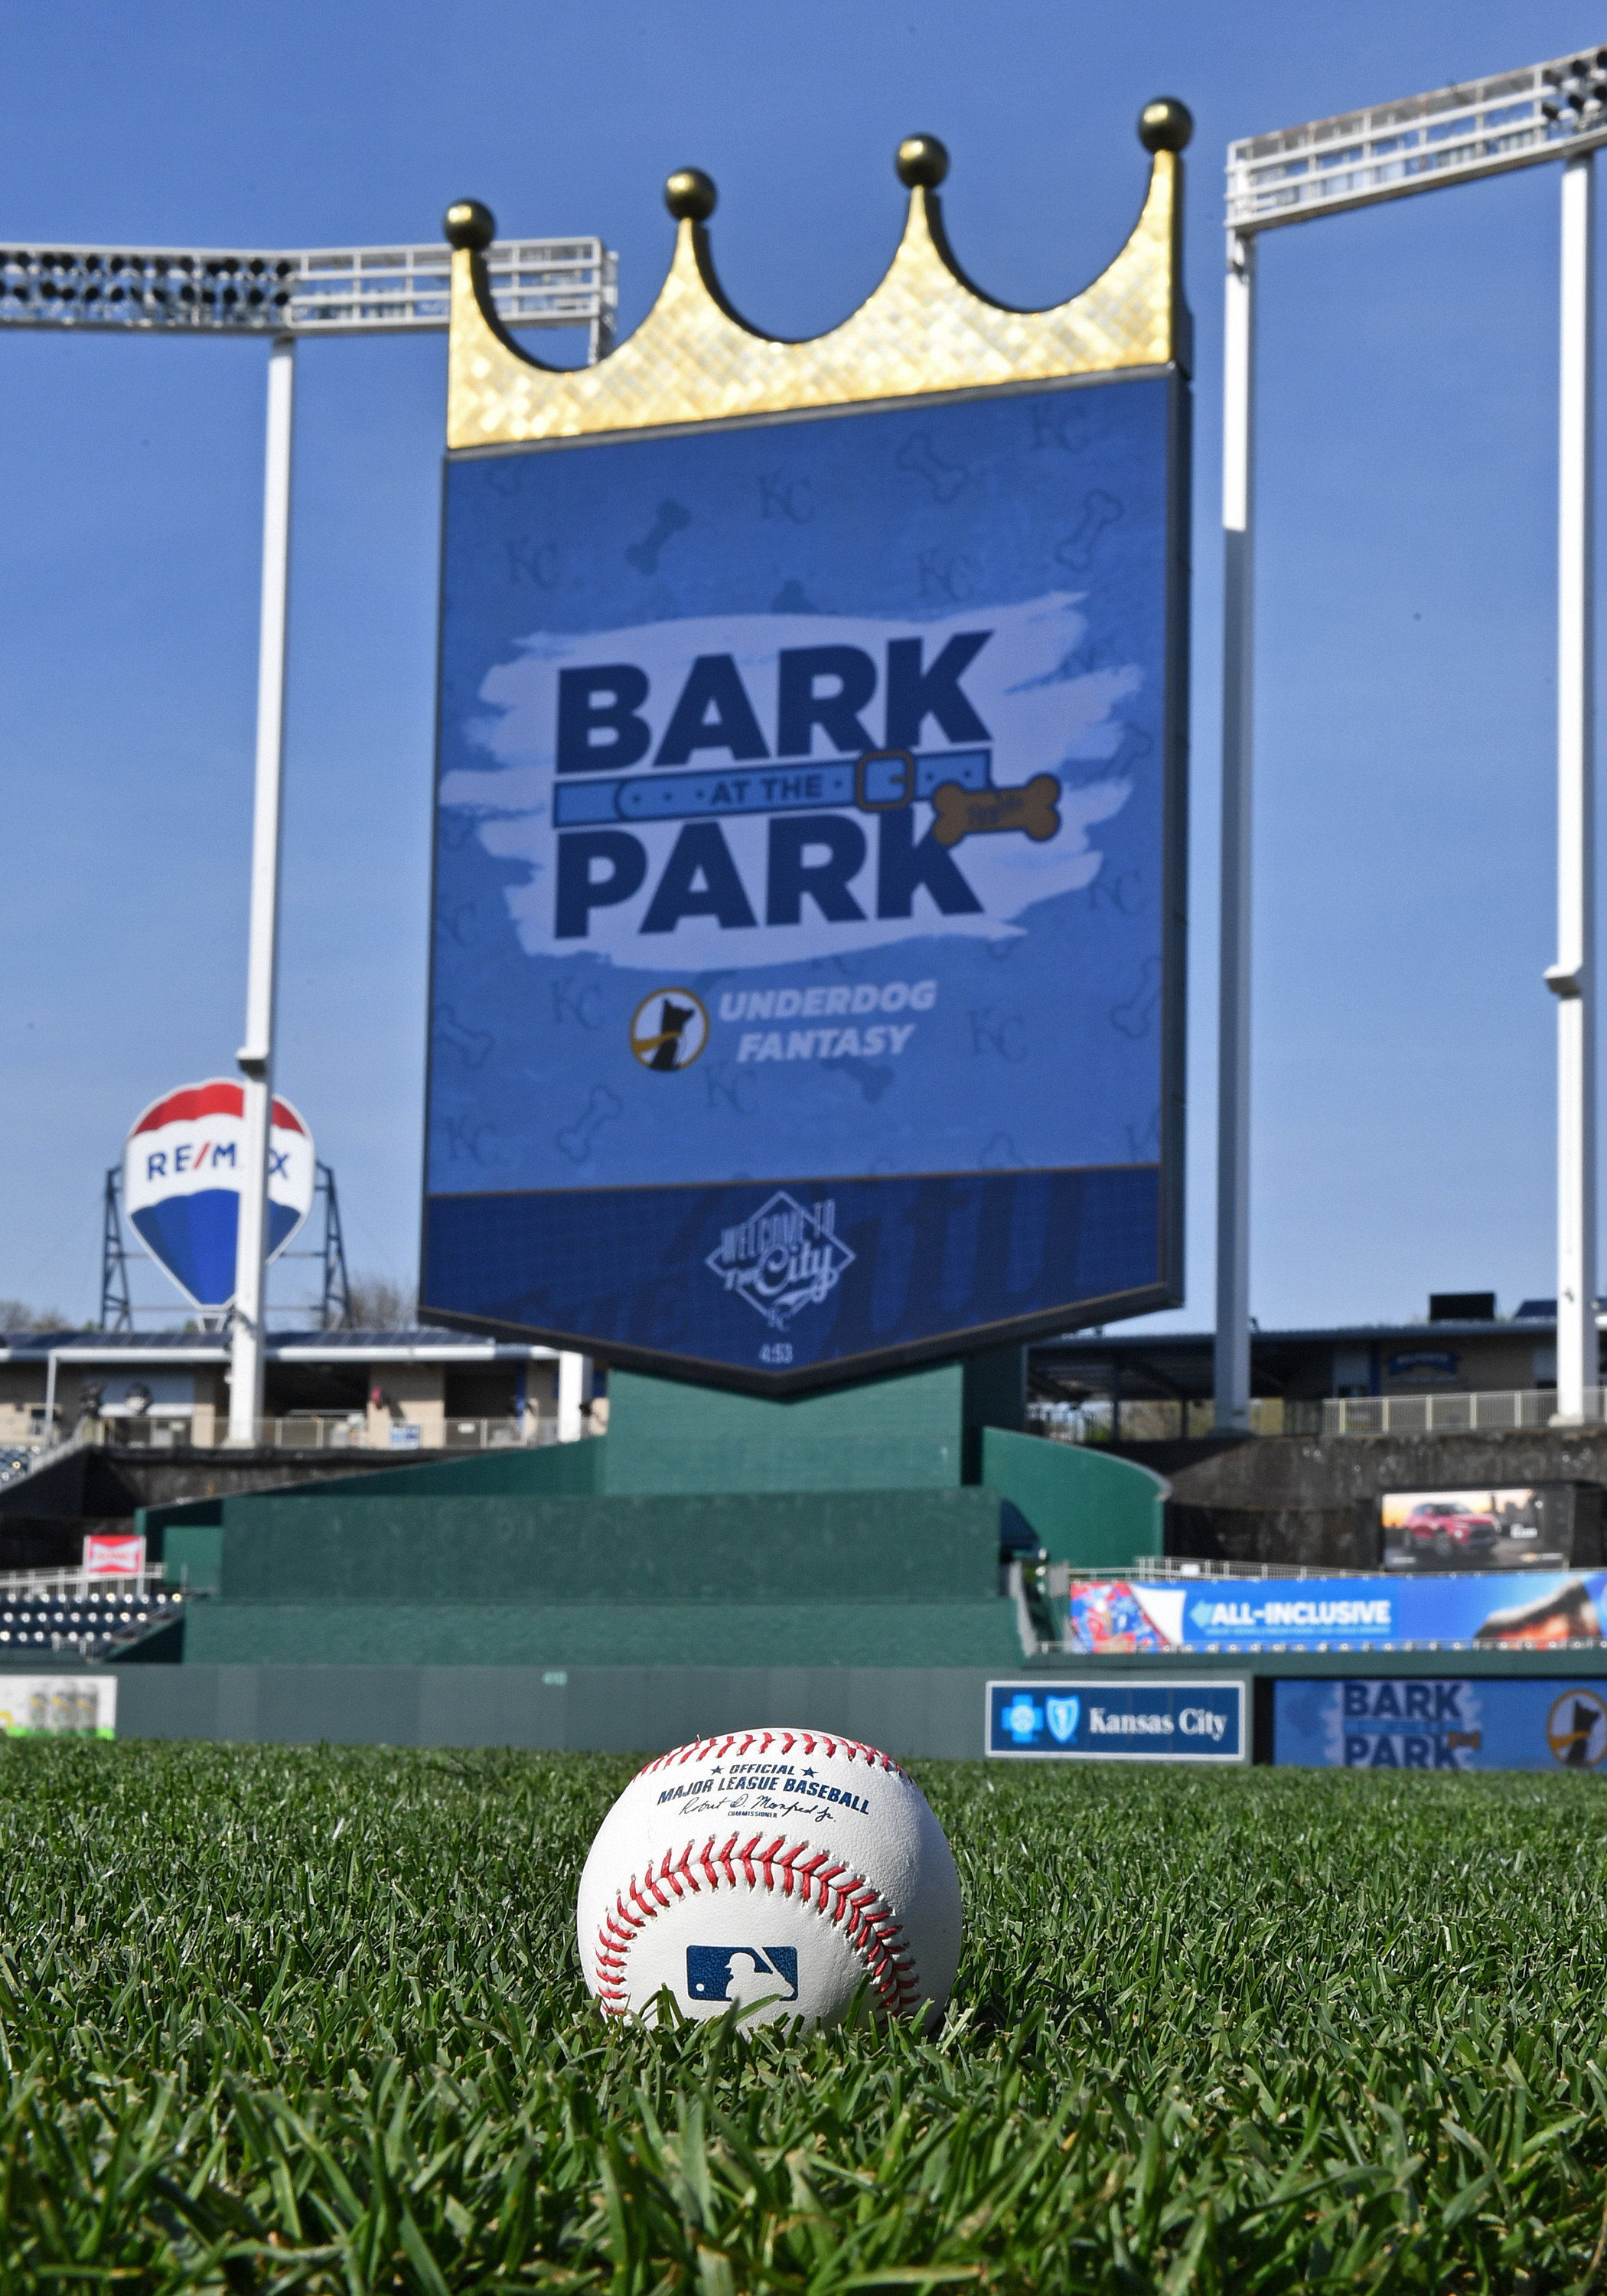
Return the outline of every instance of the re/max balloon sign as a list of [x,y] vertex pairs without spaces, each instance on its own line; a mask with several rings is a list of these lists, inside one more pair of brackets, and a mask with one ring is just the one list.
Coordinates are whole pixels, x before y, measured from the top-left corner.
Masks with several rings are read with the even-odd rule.
[[[122,1180],[123,1209],[152,1258],[198,1307],[221,1309],[234,1297],[242,1162],[244,1143],[243,1088],[236,1079],[213,1078],[179,1088],[152,1102],[136,1119],[125,1144]],[[288,1102],[275,1098],[269,1152],[267,1258],[284,1250],[311,1208],[317,1181],[314,1143],[304,1119]]]
[[1185,384],[1153,373],[882,408],[463,455],[447,466],[423,1297],[432,1312],[761,1390],[785,1390],[1160,1302],[1176,1292],[1180,1241]]

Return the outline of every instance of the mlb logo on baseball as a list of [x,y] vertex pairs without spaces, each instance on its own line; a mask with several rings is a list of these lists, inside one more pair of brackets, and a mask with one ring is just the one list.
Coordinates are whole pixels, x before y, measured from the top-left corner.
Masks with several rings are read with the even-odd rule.
[[779,1997],[783,2001],[798,2000],[798,1948],[790,1947],[747,1948],[690,1946],[686,1953],[686,1991],[689,1997],[699,2002],[729,2002]]

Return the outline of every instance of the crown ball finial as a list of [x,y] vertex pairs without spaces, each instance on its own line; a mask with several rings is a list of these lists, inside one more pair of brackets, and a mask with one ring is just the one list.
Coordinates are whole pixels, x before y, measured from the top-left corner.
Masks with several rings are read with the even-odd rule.
[[470,200],[455,201],[446,211],[444,228],[446,240],[454,249],[483,251],[492,244],[495,235],[495,219],[490,209],[480,201]]
[[911,189],[921,187],[934,190],[942,184],[948,171],[949,157],[946,147],[936,136],[917,134],[905,139],[898,148],[895,163],[898,175],[906,186]]
[[1181,153],[1192,138],[1194,124],[1192,113],[1181,101],[1174,97],[1159,97],[1145,105],[1138,117],[1137,130],[1140,142],[1152,154],[1165,150]]
[[711,177],[701,169],[691,168],[676,170],[668,177],[664,189],[665,204],[676,219],[703,223],[715,210],[717,196],[717,188]]

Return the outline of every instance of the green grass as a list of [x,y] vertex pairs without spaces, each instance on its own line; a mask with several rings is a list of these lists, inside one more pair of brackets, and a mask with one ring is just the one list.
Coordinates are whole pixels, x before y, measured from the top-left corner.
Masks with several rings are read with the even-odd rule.
[[953,1839],[967,1891],[967,1943],[954,2012],[936,2043],[863,2029],[825,2037],[607,2028],[586,2001],[570,1931],[575,1881],[592,1830],[630,1766],[614,1759],[18,1742],[0,1747],[0,2289],[447,2291],[528,2285],[632,2292],[980,2286],[1013,2290],[1578,2288],[1600,2275],[1607,2190],[1607,1798],[1593,1781],[924,1767],[920,1775]]

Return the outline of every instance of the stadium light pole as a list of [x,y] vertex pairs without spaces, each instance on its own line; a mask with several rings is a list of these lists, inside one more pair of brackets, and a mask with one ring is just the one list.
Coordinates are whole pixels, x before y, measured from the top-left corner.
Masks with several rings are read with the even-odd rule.
[[1594,152],[1607,139],[1607,47],[1229,144],[1227,172],[1228,276],[1224,427],[1225,621],[1216,1377],[1216,1428],[1225,1433],[1248,1429],[1250,1396],[1249,1253],[1250,939],[1254,240],[1266,230],[1551,160],[1562,160],[1558,646],[1558,958],[1544,976],[1558,1000],[1558,1421],[1583,1419],[1597,1384],[1594,947],[1593,554],[1594,312],[1593,304]]
[[1597,1386],[1595,1053],[1593,552],[1594,423],[1594,152],[1587,152],[1565,163],[1562,191],[1559,466],[1558,671],[1558,957],[1544,976],[1558,999],[1558,1194],[1557,1418],[1576,1423],[1587,1415],[1587,1391]]
[[1220,929],[1217,1305],[1214,1379],[1217,1430],[1225,1432],[1248,1432],[1250,1399],[1249,1204],[1253,619],[1253,441],[1255,242],[1252,234],[1231,234],[1226,281],[1224,369],[1224,650],[1222,776],[1223,838]]
[[[0,332],[256,336],[271,340],[245,1039],[236,1057],[244,1080],[244,1128],[227,1443],[253,1443],[263,1398],[266,1227],[270,1154],[295,347],[297,336],[448,332],[450,317],[450,250],[443,243],[286,251],[37,244],[0,248]],[[589,364],[611,348],[617,309],[617,257],[597,238],[497,241],[486,250],[487,276],[498,318],[512,328],[587,325]],[[585,1371],[578,1357],[570,1378],[579,1398]]]
[[280,832],[289,578],[295,357],[295,338],[281,334],[273,343],[269,362],[252,851],[251,858],[245,1037],[236,1056],[245,1084],[227,1443],[232,1447],[254,1446],[262,1413],[265,1370],[264,1325],[280,872]]

